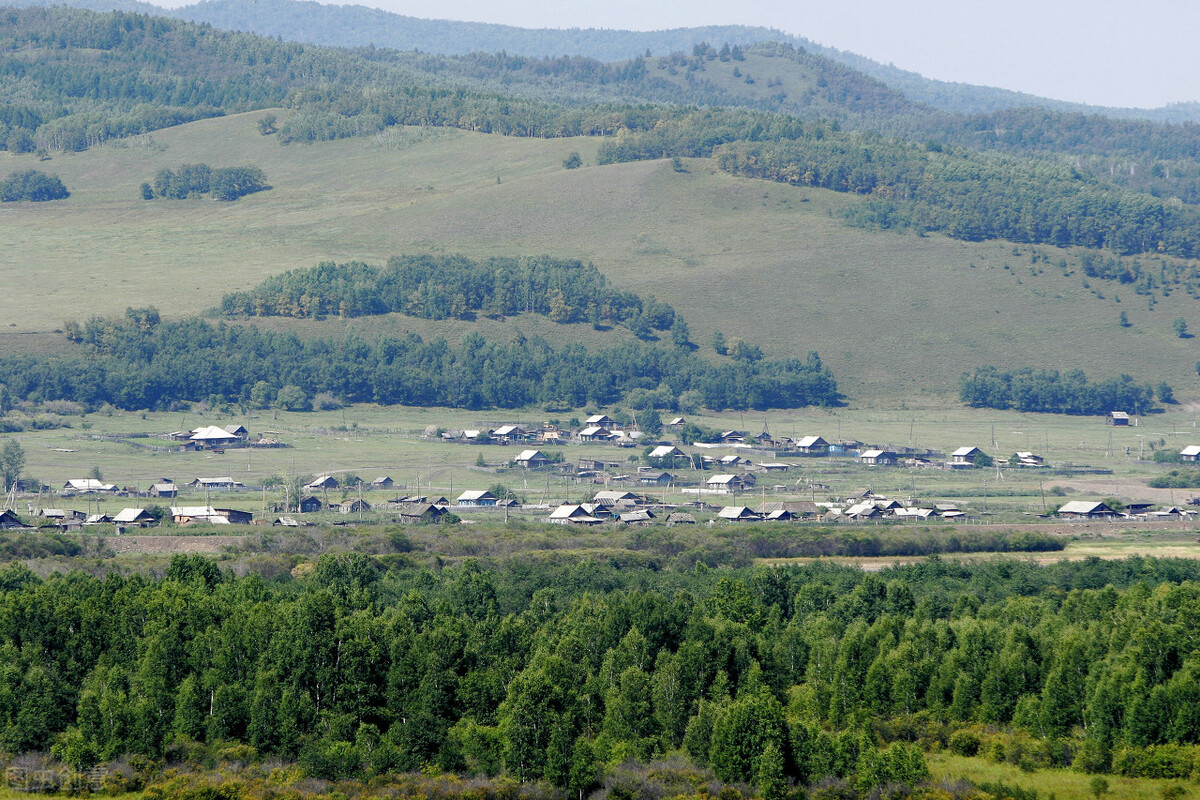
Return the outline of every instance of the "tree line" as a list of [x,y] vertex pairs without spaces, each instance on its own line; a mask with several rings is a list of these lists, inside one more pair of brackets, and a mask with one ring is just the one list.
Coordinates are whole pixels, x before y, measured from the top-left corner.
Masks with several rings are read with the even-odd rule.
[[1189,560],[1090,561],[1042,567],[1023,562],[949,563],[936,559],[875,574],[829,565],[713,570],[623,569],[605,560],[420,566],[401,552],[382,557],[336,552],[269,582],[254,574],[239,578],[199,556],[174,556],[163,577],[63,574],[40,578],[18,563],[0,569],[0,745],[13,754],[46,749],[78,768],[132,754],[159,760],[181,750],[241,744],[246,758],[295,760],[311,778],[336,779],[430,770],[542,781],[575,795],[593,790],[603,770],[680,753],[726,782],[753,785],[764,798],[784,798],[788,786],[839,786],[842,798],[866,797],[882,784],[915,784],[928,777],[924,748],[1021,753],[1026,767],[1067,766],[1090,772],[1179,777],[1200,751],[1196,627],[1200,566]]
[[[960,398],[964,403],[976,407],[1081,415],[1103,415],[1115,410],[1142,414],[1154,408],[1155,386],[1139,383],[1127,375],[1095,382],[1089,381],[1083,371],[1077,370],[1061,373],[1055,370],[1034,371],[1031,367],[1004,373],[991,366],[984,366],[962,376],[959,391]],[[1159,397],[1165,401],[1173,397],[1170,387],[1163,383],[1157,390]]]
[[517,331],[509,342],[489,342],[473,330],[454,345],[439,337],[428,341],[415,334],[381,336],[370,341],[351,331],[340,337],[299,337],[295,333],[264,331],[252,325],[208,322],[197,318],[162,322],[154,309],[130,309],[124,318],[92,318],[83,325],[68,323],[63,332],[74,344],[66,355],[50,356],[11,355],[0,358],[0,380],[16,398],[35,400],[71,400],[91,407],[105,402],[124,409],[169,408],[175,403],[208,399],[249,403],[254,386],[264,380],[270,390],[297,386],[307,398],[326,391],[345,401],[468,408],[517,408],[537,404],[610,405],[637,390],[665,388],[658,396],[677,398],[687,393],[708,408],[788,408],[839,403],[836,379],[814,352],[806,358],[706,360],[688,348],[660,346],[639,341],[591,351],[575,343],[556,348],[540,337],[527,337]]
[[249,291],[229,293],[222,297],[221,310],[226,315],[283,316],[318,318],[327,315],[350,317],[398,312],[427,319],[467,318],[479,313],[496,319],[528,312],[543,315],[559,323],[589,321],[596,325],[627,324],[633,331],[648,336],[652,330],[669,330],[677,318],[670,305],[611,287],[594,264],[546,256],[494,257],[476,261],[465,256],[391,256],[383,269],[360,262],[341,264],[326,261],[313,268],[292,270],[268,278]]

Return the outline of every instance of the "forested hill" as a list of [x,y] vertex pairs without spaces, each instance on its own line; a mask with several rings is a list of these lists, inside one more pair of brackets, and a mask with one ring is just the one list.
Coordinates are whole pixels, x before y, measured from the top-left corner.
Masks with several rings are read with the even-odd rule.
[[7,0],[6,5],[21,7],[63,5],[101,11],[115,10],[172,16],[229,30],[251,32],[290,41],[350,48],[381,47],[446,55],[486,52],[535,57],[579,56],[604,61],[622,61],[650,52],[657,56],[690,51],[696,43],[743,45],[767,42],[788,43],[864,74],[917,102],[948,112],[974,114],[1021,107],[1167,122],[1200,121],[1200,104],[1175,104],[1157,109],[1129,109],[1088,106],[999,88],[935,80],[858,54],[833,48],[772,28],[739,25],[705,26],[645,32],[608,29],[528,29],[503,25],[415,18],[357,5],[329,5],[301,0],[209,0],[169,10],[139,0]]

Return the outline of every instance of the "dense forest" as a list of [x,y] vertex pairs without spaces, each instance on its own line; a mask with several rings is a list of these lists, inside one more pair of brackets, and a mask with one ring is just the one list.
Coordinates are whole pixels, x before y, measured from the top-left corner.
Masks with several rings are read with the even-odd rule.
[[296,760],[310,777],[332,779],[431,769],[544,781],[575,796],[596,788],[601,768],[681,754],[730,784],[750,784],[767,800],[785,797],[788,785],[839,786],[837,798],[865,797],[882,784],[911,785],[929,777],[923,750],[936,747],[1012,761],[1030,770],[1059,765],[1090,772],[1187,778],[1200,752],[1197,628],[1200,566],[1191,560],[1062,563],[1048,567],[1016,562],[953,565],[936,559],[877,575],[831,565],[721,570],[629,569],[603,561],[475,563],[430,570],[407,559],[402,535],[391,555],[327,554],[293,576],[235,578],[199,556],[175,556],[163,578],[69,575],[39,578],[19,564],[0,570],[0,746],[13,753],[47,749],[78,768],[132,754],[157,759],[208,746],[249,745],[242,757]]
[[[383,270],[363,263],[340,264],[325,262],[312,269],[292,270],[269,278],[249,291],[225,294],[220,307],[226,315],[282,316],[319,318],[326,315],[350,317],[398,312],[428,319],[464,318],[480,313],[496,319],[528,312],[546,316],[559,323],[589,321],[596,325],[626,324],[642,338],[649,338],[653,331],[671,330],[677,320],[674,310],[666,304],[612,288],[594,264],[548,257],[493,257],[478,262],[463,256],[392,256]],[[676,344],[687,345],[686,335]]]
[[960,383],[960,399],[966,404],[977,407],[1082,415],[1102,415],[1115,411],[1142,414],[1153,409],[1156,390],[1161,402],[1173,402],[1173,390],[1165,383],[1155,387],[1137,382],[1128,375],[1097,382],[1090,382],[1082,370],[1073,370],[1062,375],[1057,371],[1036,371],[1027,368],[1005,373],[986,365],[962,377]]
[[526,337],[517,331],[508,343],[487,342],[477,331],[466,334],[456,345],[439,338],[426,342],[415,334],[381,336],[370,342],[352,331],[337,338],[307,337],[261,330],[252,325],[211,323],[201,319],[162,321],[156,309],[130,309],[123,319],[92,318],[84,325],[69,323],[64,332],[74,343],[71,354],[51,357],[16,355],[0,358],[0,380],[16,398],[35,400],[67,399],[90,406],[106,403],[125,409],[170,408],[174,403],[209,399],[248,402],[254,385],[264,381],[272,392],[295,386],[308,398],[326,391],[346,401],[467,408],[517,408],[537,404],[610,405],[636,389],[656,390],[678,402],[681,397],[710,408],[763,409],[837,404],[840,400],[835,379],[814,352],[806,358],[762,359],[759,349],[746,346],[713,363],[688,348],[639,342],[591,351],[574,343],[557,349],[539,337]]

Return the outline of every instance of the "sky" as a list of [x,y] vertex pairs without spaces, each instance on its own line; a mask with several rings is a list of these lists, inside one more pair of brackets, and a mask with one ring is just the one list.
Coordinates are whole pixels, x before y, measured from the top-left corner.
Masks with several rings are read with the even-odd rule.
[[[500,23],[525,27],[594,27],[645,30],[713,24],[739,24],[768,26],[937,79],[1000,87],[1052,98],[1107,106],[1153,108],[1175,102],[1200,101],[1200,49],[1195,44],[1200,27],[1200,1],[1184,0],[1010,0],[983,3],[976,0],[623,0],[587,3],[576,0],[356,0],[362,4],[416,17]],[[180,5],[192,0],[158,0],[163,5]]]

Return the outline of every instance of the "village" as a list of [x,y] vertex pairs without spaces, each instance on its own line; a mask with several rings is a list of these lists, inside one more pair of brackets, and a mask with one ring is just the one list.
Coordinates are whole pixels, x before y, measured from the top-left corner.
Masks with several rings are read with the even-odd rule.
[[[472,470],[486,489],[433,483],[432,457],[426,476],[397,481],[400,471],[358,475],[353,469],[243,479],[233,474],[212,474],[119,485],[94,477],[64,477],[56,483],[19,479],[4,500],[0,528],[19,530],[125,530],[158,526],[247,525],[294,527],[380,523],[417,524],[521,520],[569,526],[771,523],[874,524],[981,524],[996,516],[996,505],[917,492],[913,477],[906,492],[875,488],[889,475],[973,472],[986,475],[1104,473],[1102,468],[1053,463],[1031,449],[993,455],[970,443],[944,450],[814,434],[788,435],[701,427],[680,416],[665,421],[655,436],[605,413],[594,413],[574,425],[553,422],[472,427],[427,426],[417,438],[444,453],[443,461],[464,461],[477,451]],[[229,423],[168,432],[125,434],[124,441],[158,455],[193,454],[208,458],[290,448],[275,429],[252,434],[245,423]],[[1040,506],[1023,514],[1036,519],[1185,520],[1195,513],[1191,500],[1164,503],[1104,498],[1048,502],[1043,486]],[[850,477],[860,485],[834,487],[821,479],[830,473]],[[1200,444],[1181,447],[1177,462],[1200,460]],[[1104,419],[1110,427],[1129,426],[1130,416],[1117,412]]]

